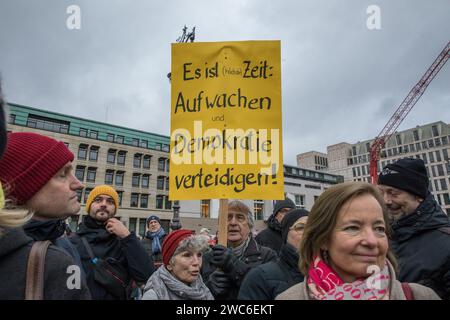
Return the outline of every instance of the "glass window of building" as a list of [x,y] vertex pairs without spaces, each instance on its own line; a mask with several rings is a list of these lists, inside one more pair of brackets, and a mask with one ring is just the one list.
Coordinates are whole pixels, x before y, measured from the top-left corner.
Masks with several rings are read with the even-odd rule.
[[116,152],[117,151],[113,149],[109,149],[107,155],[107,163],[114,164],[115,164]]
[[163,209],[164,196],[162,195],[157,195],[156,198],[156,209]]
[[444,136],[440,139],[442,139],[442,143],[443,145],[447,145],[448,144],[448,140],[447,136]]
[[144,188],[148,188],[149,186],[149,175],[145,174],[143,175],[142,176],[142,183],[141,187]]
[[446,191],[447,189],[447,185],[446,180],[447,179],[444,178],[440,179],[441,189],[441,190]]
[[138,193],[133,193],[131,194],[130,207],[138,207],[139,195]]
[[124,144],[124,136],[118,135],[116,137],[116,143]]
[[257,220],[263,220],[264,202],[263,200],[255,200],[254,203],[254,219]]
[[439,176],[444,176],[444,172],[443,165],[440,164],[436,166],[437,168],[438,177]]
[[159,158],[158,161],[158,171],[160,171],[164,172],[165,170],[166,159],[164,158]]
[[114,134],[108,133],[107,134],[107,141],[112,142],[114,142]]
[[85,170],[85,166],[76,166],[75,175],[78,180],[82,182],[83,181],[84,181]]
[[105,177],[105,184],[110,185],[114,184],[113,183],[114,171],[112,170],[106,170]]
[[148,208],[148,195],[146,194],[141,194],[140,205],[141,208]]
[[431,138],[429,141],[428,139],[428,147],[430,148],[434,147],[434,142]]
[[162,147],[162,151],[169,152],[170,148],[170,146],[166,144],[163,144]]
[[146,169],[150,169],[151,157],[150,155],[145,155],[143,161],[143,168]]
[[416,143],[416,149],[417,151],[421,151],[421,144],[420,143]]
[[80,143],[77,156],[79,160],[86,160],[87,156],[87,145],[81,144]]
[[437,145],[437,147],[441,145],[441,139],[439,138],[435,138],[434,141],[436,147]]
[[91,182],[95,183],[96,177],[96,172],[97,168],[93,167],[89,167],[87,173],[87,182]]
[[166,166],[166,172],[170,172],[170,169],[169,171],[170,167],[170,161],[171,160],[167,159]]
[[442,149],[443,155],[444,160],[449,160],[448,149]]
[[430,152],[428,153],[430,162],[433,163],[435,162],[434,157],[434,156],[433,152]]
[[97,161],[98,159],[98,155],[99,147],[95,146],[91,146],[90,149],[89,156],[89,160],[92,161]]
[[441,161],[441,156],[439,150],[435,152],[436,154],[436,161],[439,162]]
[[123,186],[124,174],[124,172],[122,171],[118,171],[116,174],[116,178],[115,183],[116,181],[115,185],[118,186]]
[[207,200],[201,200],[200,209],[201,213],[201,217],[204,218],[209,218],[210,216],[210,201],[209,199]]
[[168,191],[169,191],[169,177],[166,177],[165,184],[165,190]]
[[126,151],[119,151],[118,153],[117,164],[119,165],[123,165],[121,166],[125,165],[126,159]]
[[132,145],[135,146],[139,146],[139,139],[133,138],[132,139]]
[[84,128],[80,128],[79,131],[79,135],[82,137],[87,137],[88,130]]
[[418,130],[415,130],[413,131],[414,141],[418,141],[419,139],[419,135]]
[[140,147],[144,148],[148,148],[148,141],[146,140],[141,140],[140,145]]
[[402,144],[402,140],[400,135],[396,135],[396,141],[397,145],[401,145]]
[[140,174],[138,173],[133,173],[132,180],[132,187],[136,187],[135,188],[139,187],[140,181]]
[[77,198],[78,202],[81,203],[82,199],[83,189],[78,189],[76,190]]
[[16,116],[15,114],[10,114],[9,117],[9,121],[7,121],[11,124],[15,124]]
[[119,199],[119,206],[122,206],[123,195],[123,191],[117,191],[117,192]]
[[165,177],[163,176],[158,176],[157,181],[157,189],[160,190],[164,190],[164,185]]
[[435,137],[439,135],[438,129],[437,125],[433,125],[432,127],[432,131],[433,137]]
[[142,155],[140,154],[134,154],[133,163],[133,167],[136,168],[141,168],[141,161]]
[[163,197],[165,198],[165,209],[170,210],[171,210],[172,206],[172,202],[170,201],[168,196]]
[[27,126],[29,127],[50,131],[64,133],[68,133],[70,122],[39,116],[30,114],[27,119]]
[[90,130],[90,138],[94,139],[98,139],[98,131],[94,130]]
[[427,156],[427,154],[426,153],[422,153],[422,159],[426,165],[428,163]]
[[136,234],[136,230],[137,218],[129,218],[129,231],[131,232],[135,232]]

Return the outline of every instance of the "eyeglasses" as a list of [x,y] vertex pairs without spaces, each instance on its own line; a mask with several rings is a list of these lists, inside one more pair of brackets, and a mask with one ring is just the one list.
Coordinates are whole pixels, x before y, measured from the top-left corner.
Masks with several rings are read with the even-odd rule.
[[290,230],[295,230],[297,232],[303,232],[305,228],[305,224],[303,223],[298,223],[290,227]]

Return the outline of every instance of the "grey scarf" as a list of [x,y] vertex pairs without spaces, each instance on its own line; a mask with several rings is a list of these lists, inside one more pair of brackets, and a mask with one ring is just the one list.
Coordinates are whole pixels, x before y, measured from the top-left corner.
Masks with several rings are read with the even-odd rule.
[[245,241],[241,244],[238,246],[234,248],[232,248],[232,252],[234,256],[236,256],[239,260],[243,260],[244,254],[249,244],[251,237],[251,235],[249,235],[246,241]]
[[214,300],[214,298],[209,290],[203,282],[201,275],[200,274],[196,281],[189,285],[187,285],[176,278],[168,271],[164,265],[157,269],[149,279],[144,290],[143,300]]

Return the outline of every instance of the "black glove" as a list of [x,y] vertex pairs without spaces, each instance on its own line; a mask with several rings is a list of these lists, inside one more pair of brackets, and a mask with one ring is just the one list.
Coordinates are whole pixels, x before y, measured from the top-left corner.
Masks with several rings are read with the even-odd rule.
[[220,268],[224,271],[229,273],[232,269],[234,264],[237,259],[232,253],[232,250],[221,245],[217,245],[212,248],[212,258],[210,261],[210,263]]
[[231,286],[231,282],[226,273],[220,270],[216,270],[211,274],[210,275],[208,279],[205,283],[210,290],[213,296],[216,297],[222,296],[227,294]]

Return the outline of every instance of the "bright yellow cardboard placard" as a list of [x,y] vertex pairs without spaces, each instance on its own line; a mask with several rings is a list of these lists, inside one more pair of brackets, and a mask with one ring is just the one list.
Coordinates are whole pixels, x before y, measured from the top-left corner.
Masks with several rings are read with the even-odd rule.
[[170,200],[186,200],[224,198],[255,199],[284,199],[284,189],[282,147],[282,134],[280,41],[244,41],[240,42],[182,43],[172,44],[171,99],[171,121]]

